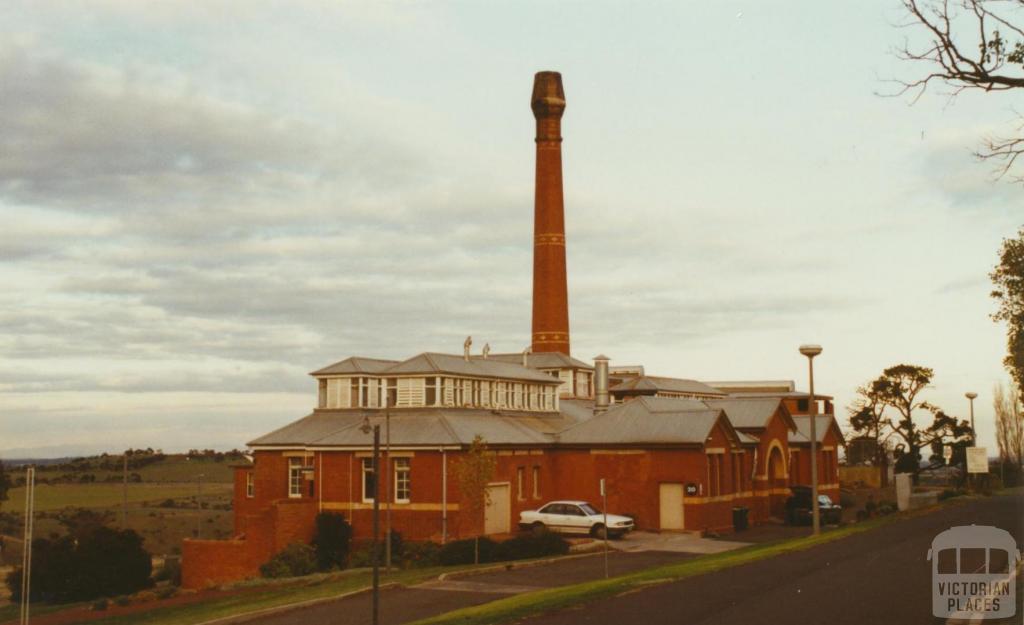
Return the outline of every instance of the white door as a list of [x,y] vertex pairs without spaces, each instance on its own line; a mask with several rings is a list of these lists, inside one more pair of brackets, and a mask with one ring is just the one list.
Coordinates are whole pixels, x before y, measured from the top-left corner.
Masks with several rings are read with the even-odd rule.
[[485,531],[486,535],[510,533],[510,484],[494,484],[488,486],[487,490],[489,495],[485,509]]
[[683,483],[660,483],[659,491],[660,530],[682,530],[684,526],[683,495],[684,489]]

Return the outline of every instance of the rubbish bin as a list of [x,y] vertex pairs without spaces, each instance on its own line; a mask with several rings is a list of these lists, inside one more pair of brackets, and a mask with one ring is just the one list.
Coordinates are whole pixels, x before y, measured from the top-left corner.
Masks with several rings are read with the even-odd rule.
[[734,531],[742,531],[748,528],[748,524],[749,508],[745,507],[734,507],[732,510]]

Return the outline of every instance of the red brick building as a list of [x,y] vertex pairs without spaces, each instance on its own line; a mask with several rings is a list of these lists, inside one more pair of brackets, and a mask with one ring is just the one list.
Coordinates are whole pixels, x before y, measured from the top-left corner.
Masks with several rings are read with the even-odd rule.
[[[340,512],[351,522],[357,539],[371,536],[372,486],[371,425],[381,425],[387,449],[381,460],[380,498],[390,508],[393,527],[407,540],[445,541],[478,533],[505,534],[515,530],[519,513],[554,499],[597,499],[601,478],[608,484],[608,506],[612,511],[633,516],[639,530],[730,532],[734,506],[748,506],[753,523],[781,515],[789,484],[808,481],[808,396],[797,393],[791,383],[704,383],[693,380],[645,375],[643,367],[609,367],[607,357],[597,357],[593,366],[570,356],[562,189],[560,120],[566,106],[560,77],[545,71],[536,76],[532,105],[537,122],[533,327],[530,347],[521,354],[471,354],[468,339],[462,355],[423,353],[404,360],[351,357],[316,371],[316,406],[309,415],[251,441],[252,464],[235,468],[234,539],[225,541],[185,540],[181,572],[185,587],[201,587],[256,575],[261,564],[293,541],[311,541],[318,512]],[[481,515],[470,516],[452,470],[478,435],[497,457],[497,473],[489,488],[489,503]],[[835,453],[842,441],[828,398],[819,395],[820,480],[828,494],[837,485]]]

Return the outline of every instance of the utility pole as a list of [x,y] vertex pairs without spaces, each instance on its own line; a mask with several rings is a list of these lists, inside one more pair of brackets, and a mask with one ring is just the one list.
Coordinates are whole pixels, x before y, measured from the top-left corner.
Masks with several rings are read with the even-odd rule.
[[205,474],[199,474],[197,477],[197,523],[196,538],[201,540],[202,522],[204,517],[202,507],[202,481]]
[[26,470],[25,520],[24,522],[21,597],[20,614],[20,625],[28,625],[30,618],[31,576],[32,554],[32,546],[34,527],[34,504],[35,468],[30,466]]
[[380,581],[379,577],[380,561],[380,513],[379,496],[380,490],[379,486],[380,438],[380,425],[371,426],[367,416],[360,429],[364,434],[373,433],[373,449],[371,469],[373,478],[372,483],[373,512],[372,517],[373,537],[371,553],[372,575],[372,625],[379,625],[379,592]]
[[121,527],[123,529],[127,529],[127,506],[128,498],[127,494],[128,484],[128,458],[131,450],[125,450],[123,457],[123,475],[122,504]]
[[390,573],[392,562],[392,538],[391,509],[393,496],[392,491],[393,487],[392,482],[393,478],[392,474],[393,468],[390,453],[390,398],[385,391],[385,431],[386,439],[385,443],[386,447],[385,464],[385,479],[386,483],[385,488],[386,497],[385,546],[386,553],[385,566],[386,570]]
[[372,463],[374,480],[373,489],[373,554],[372,563],[373,567],[372,578],[372,625],[379,625],[379,590],[380,582],[379,578],[380,560],[379,553],[380,539],[379,535],[380,525],[379,485],[380,437],[380,426],[376,424],[373,428],[373,459]]

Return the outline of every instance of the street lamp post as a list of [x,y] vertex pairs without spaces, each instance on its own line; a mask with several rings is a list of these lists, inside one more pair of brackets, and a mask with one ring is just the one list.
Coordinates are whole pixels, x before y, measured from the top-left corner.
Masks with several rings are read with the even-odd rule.
[[[373,477],[372,486],[373,508],[373,538],[371,554],[372,570],[372,625],[379,625],[379,577],[380,559],[379,554],[380,540],[379,535],[380,527],[379,485],[380,425],[372,425],[373,439],[372,472]],[[372,430],[368,419],[365,419],[361,428],[364,433],[368,433]]]
[[820,345],[800,345],[799,352],[808,358],[809,372],[809,392],[808,411],[810,426],[810,460],[811,482],[812,512],[812,530],[814,535],[818,535],[820,531],[820,516],[818,496],[818,479],[817,462],[816,403],[814,392],[813,359],[823,351]]
[[393,497],[392,492],[392,463],[390,453],[390,397],[385,389],[385,443],[386,451],[385,456],[386,478],[385,492],[386,500],[385,541],[385,568],[390,573],[392,562],[392,545],[391,506]]
[[[977,393],[973,392],[966,392],[965,397],[969,400],[970,410],[971,442],[971,447],[977,447],[973,405],[974,403],[974,399],[977,398]],[[969,487],[973,487],[976,483],[969,472],[967,472],[967,462],[965,456],[965,472]]]
[[972,439],[972,446],[976,446],[976,436],[974,414],[973,404],[978,395],[974,392],[966,392],[965,397],[969,400],[970,408],[970,419]]

